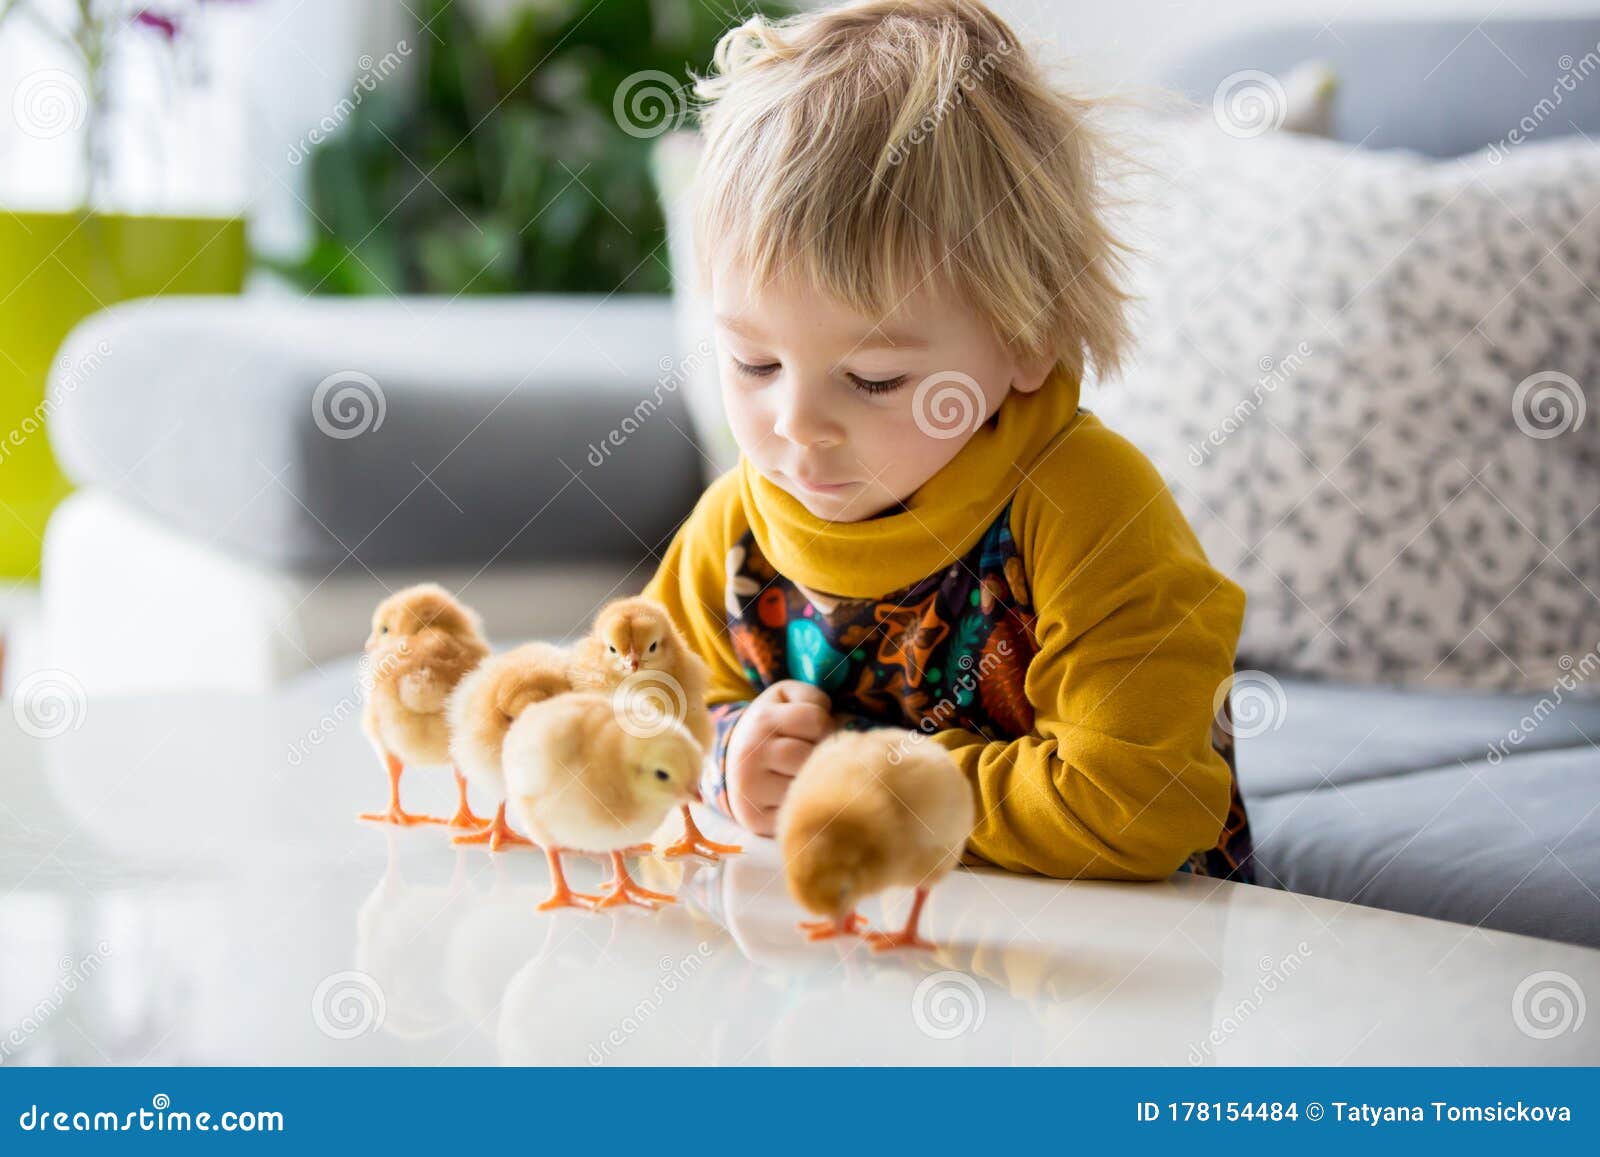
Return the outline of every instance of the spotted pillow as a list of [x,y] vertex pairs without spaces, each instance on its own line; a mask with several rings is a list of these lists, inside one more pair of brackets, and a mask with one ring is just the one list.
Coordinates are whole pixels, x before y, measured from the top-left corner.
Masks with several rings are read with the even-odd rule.
[[1600,219],[1600,148],[1578,138],[1497,150],[1446,162],[1283,134],[1229,135],[1208,121],[1151,131],[1153,173],[1138,190],[1126,230],[1144,253],[1136,263],[1138,356],[1124,378],[1087,391],[1087,404],[1157,462],[1213,560],[1249,594],[1239,662],[1301,675],[1444,688],[1600,693],[1600,422],[1592,412],[1600,373]]

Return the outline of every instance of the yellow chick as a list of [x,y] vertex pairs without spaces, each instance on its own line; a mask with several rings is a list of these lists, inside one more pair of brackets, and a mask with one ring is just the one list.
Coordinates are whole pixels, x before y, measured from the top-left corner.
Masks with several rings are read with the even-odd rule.
[[[614,709],[611,695],[576,691],[527,707],[510,727],[501,752],[509,804],[525,828],[546,851],[554,889],[540,909],[577,906],[603,908],[630,903],[653,909],[653,901],[672,902],[673,896],[640,887],[629,876],[623,853],[650,835],[672,807],[698,797],[701,748],[685,727],[661,717],[647,727],[634,727]],[[564,877],[560,854],[567,849],[609,853],[615,875],[604,898],[571,892]]]
[[798,925],[813,940],[861,930],[865,922],[854,910],[861,899],[896,885],[916,889],[907,925],[901,931],[865,933],[874,950],[898,947],[933,947],[916,934],[928,890],[956,866],[976,821],[971,786],[948,751],[915,734],[894,727],[858,732],[839,732],[820,743],[802,765],[780,809],[777,830],[789,891],[803,907],[827,919]]
[[370,662],[371,683],[363,710],[363,728],[386,766],[390,781],[390,802],[387,811],[361,814],[361,819],[400,825],[446,822],[453,829],[481,827],[484,822],[469,811],[465,779],[457,769],[458,811],[451,820],[404,812],[400,800],[400,779],[407,764],[449,764],[450,758],[445,706],[450,693],[489,653],[479,617],[440,586],[429,583],[406,588],[384,599],[373,614],[371,632],[364,648]]
[[[621,698],[621,709],[634,715],[659,710],[682,722],[707,754],[712,746],[715,731],[705,701],[710,672],[675,625],[665,607],[643,596],[620,599],[609,604],[597,614],[591,633],[574,648],[573,682],[576,689],[609,692]],[[712,842],[699,831],[688,804],[683,807],[684,835],[662,851],[667,858],[695,855],[711,860],[742,851],[741,846]]]
[[504,739],[513,722],[526,707],[572,690],[568,669],[571,658],[564,649],[544,642],[530,642],[487,660],[463,679],[447,703],[450,755],[469,781],[499,800],[494,820],[481,831],[455,837],[456,844],[486,844],[491,852],[509,844],[531,845],[531,841],[513,832],[506,822],[505,781],[501,758]]

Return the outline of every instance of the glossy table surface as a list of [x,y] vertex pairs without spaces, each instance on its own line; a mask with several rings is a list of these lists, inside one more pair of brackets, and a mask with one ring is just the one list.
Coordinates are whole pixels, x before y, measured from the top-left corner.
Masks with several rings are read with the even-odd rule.
[[[934,890],[923,922],[938,951],[873,955],[860,941],[804,942],[770,842],[744,837],[746,854],[713,864],[640,860],[641,881],[680,899],[658,912],[535,912],[549,885],[541,855],[453,848],[439,827],[397,831],[355,822],[356,811],[381,805],[387,783],[359,729],[354,686],[343,699],[310,689],[271,698],[224,695],[76,702],[69,693],[51,718],[7,704],[0,722],[0,1064],[754,1064],[758,1063],[1467,1064],[1600,1063],[1600,1012],[1583,1013],[1600,991],[1600,951],[1181,875],[1160,884],[1058,881],[962,870]],[[448,812],[454,789],[446,770],[415,769],[405,781],[407,807]],[[876,926],[902,919],[910,896],[893,893],[863,909]],[[601,864],[578,858],[570,872],[578,888],[599,883]],[[711,817],[704,824],[713,838],[738,835]]]

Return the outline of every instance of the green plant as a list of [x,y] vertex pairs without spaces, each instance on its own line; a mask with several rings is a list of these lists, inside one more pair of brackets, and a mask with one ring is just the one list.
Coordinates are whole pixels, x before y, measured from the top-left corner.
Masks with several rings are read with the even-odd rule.
[[423,28],[414,35],[414,68],[361,94],[328,138],[306,150],[314,241],[302,260],[274,265],[308,290],[325,293],[490,293],[520,291],[663,291],[670,286],[662,216],[650,182],[649,161],[654,137],[689,118],[688,69],[706,70],[718,36],[757,10],[773,16],[793,11],[787,3],[752,5],[718,0],[541,0],[492,28],[458,0],[429,0],[417,9]]

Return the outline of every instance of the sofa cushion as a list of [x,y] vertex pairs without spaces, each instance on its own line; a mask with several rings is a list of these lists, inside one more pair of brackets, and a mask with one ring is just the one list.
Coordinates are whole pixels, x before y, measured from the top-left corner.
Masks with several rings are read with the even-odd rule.
[[483,299],[164,299],[115,307],[88,320],[67,340],[60,364],[77,365],[76,350],[108,349],[90,372],[56,385],[50,437],[73,481],[103,486],[180,531],[270,565],[304,570],[577,559],[639,559],[658,549],[701,492],[700,456],[672,366],[672,309],[667,297],[538,297]]
[[1312,677],[1446,689],[1536,691],[1555,682],[1561,658],[1595,646],[1593,591],[1600,590],[1600,390],[1600,302],[1588,287],[1600,265],[1600,147],[1577,135],[1437,164],[1412,154],[1371,152],[1282,132],[1239,140],[1209,120],[1149,130],[1153,179],[1137,188],[1126,232],[1142,252],[1135,264],[1138,348],[1124,378],[1086,395],[1086,404],[1148,454],[1166,476],[1213,562],[1246,589],[1250,602],[1238,650],[1243,663]]
[[[1233,688],[1238,778],[1253,817],[1264,797],[1304,792],[1330,784],[1340,786],[1462,762],[1498,764],[1516,754],[1568,747],[1583,747],[1599,763],[1600,752],[1589,746],[1589,739],[1600,741],[1600,701],[1575,697],[1556,687],[1540,696],[1500,695],[1459,692],[1436,693],[1290,679],[1240,672]],[[1600,681],[1600,655],[1586,656],[1594,681]],[[1260,712],[1252,712],[1244,700],[1260,696]]]
[[1258,798],[1249,802],[1259,876],[1292,891],[1418,915],[1600,947],[1600,750],[1583,742],[1567,749],[1518,752],[1493,767],[1484,760],[1468,760],[1423,771]]

